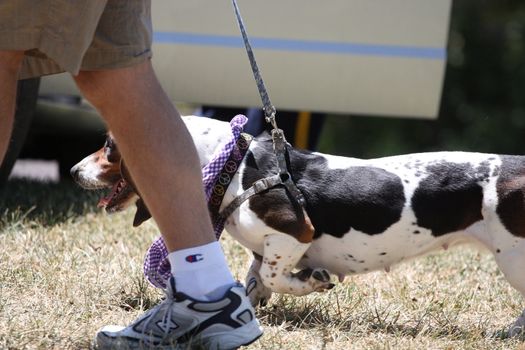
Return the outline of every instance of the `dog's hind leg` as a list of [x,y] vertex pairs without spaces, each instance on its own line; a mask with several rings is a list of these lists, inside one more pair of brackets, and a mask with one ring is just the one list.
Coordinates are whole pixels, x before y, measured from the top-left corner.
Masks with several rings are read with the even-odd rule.
[[[502,250],[496,254],[496,260],[498,265],[509,283],[520,292],[525,300],[525,275],[524,271],[525,265],[525,239],[519,239],[515,246],[506,250]],[[507,333],[508,337],[521,336],[525,336],[525,309],[522,313],[510,328]]]
[[246,277],[246,288],[248,297],[251,303],[254,307],[261,305],[262,306],[266,305],[266,304],[271,297],[272,291],[267,287],[263,283],[259,272],[261,267],[263,258],[259,255],[254,253],[254,259],[253,259]]
[[297,295],[305,295],[315,291],[322,291],[333,288],[334,284],[330,283],[328,272],[322,269],[314,269],[308,277],[301,274],[294,274],[293,271],[296,266],[312,243],[302,243],[292,236],[281,233],[267,235],[264,242],[264,251],[262,263],[259,272],[261,278],[265,286],[275,292]]

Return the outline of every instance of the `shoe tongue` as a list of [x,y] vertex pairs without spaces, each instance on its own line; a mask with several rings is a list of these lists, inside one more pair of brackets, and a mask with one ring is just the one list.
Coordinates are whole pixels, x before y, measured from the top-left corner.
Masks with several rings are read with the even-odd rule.
[[173,276],[168,280],[167,291],[170,296],[175,296],[176,292],[177,294],[175,278]]
[[172,276],[168,281],[167,287],[166,288],[166,292],[168,296],[174,299],[179,301],[187,299],[187,295],[181,292],[178,292],[176,288],[176,282],[174,277]]
[[234,284],[229,284],[219,287],[212,291],[206,294],[205,296],[208,301],[215,301],[224,298],[228,292],[232,287],[236,285],[236,283],[232,283]]

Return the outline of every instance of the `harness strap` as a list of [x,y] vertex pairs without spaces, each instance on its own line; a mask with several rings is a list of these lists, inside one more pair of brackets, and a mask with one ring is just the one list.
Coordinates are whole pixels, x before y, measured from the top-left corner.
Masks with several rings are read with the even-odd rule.
[[253,185],[231,201],[219,214],[223,218],[225,219],[231,215],[243,202],[247,200],[251,197],[264,191],[277,186],[283,184],[282,180],[280,175],[273,175],[256,181]]
[[287,144],[284,138],[284,134],[281,129],[272,129],[272,135],[274,150],[278,163],[279,172],[279,176],[283,185],[285,185],[286,188],[295,200],[303,207],[306,205],[306,201],[301,191],[297,187],[291,175],[288,171],[288,167],[286,158],[287,150]]

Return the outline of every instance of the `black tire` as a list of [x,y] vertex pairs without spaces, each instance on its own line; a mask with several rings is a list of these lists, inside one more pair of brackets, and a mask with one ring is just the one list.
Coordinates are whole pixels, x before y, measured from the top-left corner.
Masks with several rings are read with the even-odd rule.
[[38,91],[40,82],[40,78],[35,78],[18,81],[17,95],[15,119],[10,143],[5,157],[0,167],[0,189],[4,186],[11,172],[17,158],[23,146],[34,115],[38,95]]

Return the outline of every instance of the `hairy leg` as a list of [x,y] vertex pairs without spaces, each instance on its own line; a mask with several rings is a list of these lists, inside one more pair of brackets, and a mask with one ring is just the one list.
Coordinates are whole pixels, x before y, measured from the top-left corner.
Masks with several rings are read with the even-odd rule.
[[24,53],[21,51],[0,51],[0,165],[5,156],[10,142],[14,118],[18,75]]
[[198,246],[215,241],[202,187],[202,176],[194,144],[178,112],[161,87],[153,71],[150,60],[141,64],[122,69],[99,71],[82,71],[75,79],[84,96],[99,110],[116,138],[119,148],[137,186],[159,227],[169,251],[173,251]]

